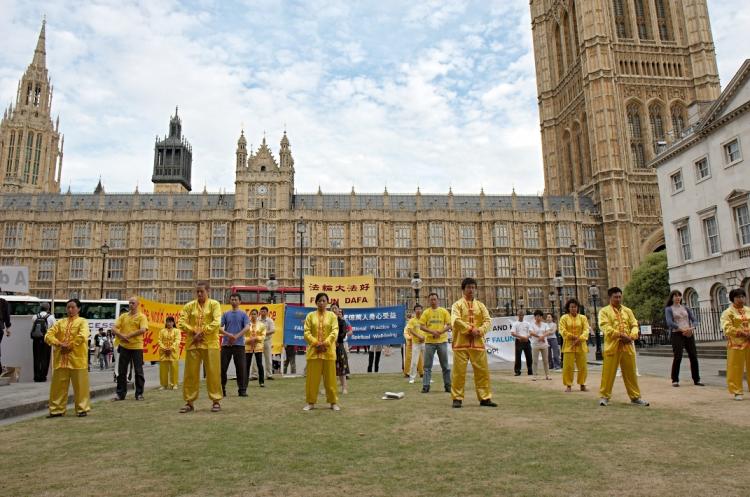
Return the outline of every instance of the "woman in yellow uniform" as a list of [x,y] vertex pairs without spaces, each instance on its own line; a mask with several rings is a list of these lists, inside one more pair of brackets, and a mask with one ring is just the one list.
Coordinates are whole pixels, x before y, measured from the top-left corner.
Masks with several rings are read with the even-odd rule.
[[580,305],[577,299],[571,297],[565,305],[566,312],[559,321],[559,332],[563,338],[562,352],[564,357],[563,364],[562,380],[566,388],[564,392],[571,392],[574,379],[574,365],[578,370],[578,382],[581,391],[586,391],[588,340],[590,329],[588,321],[586,316],[578,313]]
[[194,401],[198,398],[199,392],[201,363],[205,366],[206,386],[209,398],[213,403],[211,410],[216,413],[221,410],[220,402],[222,398],[220,371],[220,354],[219,333],[221,322],[221,305],[215,300],[208,298],[209,284],[204,281],[199,281],[196,285],[196,299],[185,305],[181,312],[178,324],[178,328],[186,334],[186,342],[185,365],[183,379],[183,396],[186,403],[180,410],[181,414],[194,411]]
[[[412,312],[407,314],[407,325],[405,326],[403,334],[405,341],[403,357],[403,371],[404,377],[408,378],[410,376],[410,372],[412,359],[412,350],[413,344],[412,331],[411,331],[415,324]],[[424,373],[423,362],[423,355],[421,351],[417,365],[417,371],[422,378]],[[417,329],[419,328],[417,324]]]
[[181,333],[175,326],[175,319],[170,315],[166,320],[165,325],[166,327],[160,331],[158,342],[159,352],[159,364],[161,389],[167,389],[172,390],[177,388],[178,381],[179,361],[179,348],[181,341]]
[[264,346],[264,342],[266,334],[266,325],[258,320],[258,309],[252,309],[250,315],[250,320],[249,329],[246,333],[245,338],[245,377],[249,380],[252,361],[254,356],[258,374],[259,387],[264,387],[265,374],[263,360]]
[[317,310],[309,313],[304,322],[304,337],[307,344],[306,359],[307,363],[306,378],[306,404],[302,410],[308,411],[312,409],[317,401],[320,379],[323,378],[326,394],[326,399],[330,404],[332,410],[340,411],[337,395],[335,362],[336,358],[335,345],[338,334],[338,319],[334,313],[326,310],[329,300],[327,293],[318,293],[315,298]]
[[44,341],[53,348],[53,372],[50,385],[49,408],[49,418],[63,416],[66,412],[69,385],[72,384],[74,393],[75,410],[78,417],[85,417],[90,409],[89,375],[87,370],[88,352],[87,340],[90,334],[87,320],[79,316],[81,305],[79,299],[69,299],[66,305],[67,317],[56,322],[45,334]]
[[750,307],[746,306],[746,293],[742,288],[730,290],[729,297],[732,304],[721,315],[721,326],[727,338],[727,384],[729,392],[734,395],[734,399],[739,401],[743,400],[743,372],[750,376]]

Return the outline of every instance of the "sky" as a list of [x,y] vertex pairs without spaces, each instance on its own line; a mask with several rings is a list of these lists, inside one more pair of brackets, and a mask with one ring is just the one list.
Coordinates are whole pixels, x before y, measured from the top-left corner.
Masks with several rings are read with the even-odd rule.
[[[52,0],[46,1],[0,0],[0,105],[5,108],[14,101],[18,81],[31,60],[44,14],[47,18],[47,64],[54,88],[53,116],[59,115],[65,144],[61,189],[86,192],[94,189],[100,175],[107,192],[150,191],[155,136],[164,136],[177,105],[183,124],[183,132],[193,147],[193,191],[234,191],[235,148],[241,129],[256,150],[264,136],[276,156],[284,129],[288,133],[295,162],[295,182],[298,192],[372,192],[411,193],[419,187],[423,193],[478,193],[482,187],[487,194],[541,193],[544,187],[535,76],[528,0],[370,0],[358,2],[325,0]],[[722,86],[727,83],[748,54],[745,48],[750,15],[744,0],[708,0]]]

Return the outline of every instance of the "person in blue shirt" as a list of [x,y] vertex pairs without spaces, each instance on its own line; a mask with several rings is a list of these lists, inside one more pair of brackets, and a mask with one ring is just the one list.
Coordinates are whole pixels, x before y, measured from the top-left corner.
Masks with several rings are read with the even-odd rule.
[[231,310],[226,312],[222,315],[220,332],[221,336],[221,381],[223,394],[226,398],[227,373],[230,361],[234,362],[239,397],[246,397],[247,383],[245,360],[245,333],[249,330],[250,321],[247,313],[239,308],[241,300],[239,293],[233,293],[230,297]]

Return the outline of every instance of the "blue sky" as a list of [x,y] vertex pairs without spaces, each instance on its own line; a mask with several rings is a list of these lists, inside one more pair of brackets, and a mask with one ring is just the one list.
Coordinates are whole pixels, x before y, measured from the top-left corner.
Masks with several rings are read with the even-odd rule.
[[[179,104],[184,133],[193,145],[193,189],[234,190],[234,153],[241,128],[256,149],[265,134],[275,154],[284,128],[288,131],[295,160],[297,189],[302,192],[316,191],[319,184],[325,192],[381,192],[386,185],[391,192],[438,192],[477,193],[483,187],[487,193],[537,193],[544,190],[528,0],[460,1],[433,0],[344,2],[321,0],[289,1],[160,0],[38,1],[0,0],[0,30],[4,41],[0,56],[0,104],[5,107],[14,100],[17,82],[33,54],[42,15],[47,14],[47,62],[55,89],[53,112],[60,115],[65,141],[63,190],[92,191],[100,174],[107,191],[149,191],[155,135],[166,134],[169,117]],[[750,15],[741,0],[709,0],[722,84],[726,84],[748,53],[743,53]]]

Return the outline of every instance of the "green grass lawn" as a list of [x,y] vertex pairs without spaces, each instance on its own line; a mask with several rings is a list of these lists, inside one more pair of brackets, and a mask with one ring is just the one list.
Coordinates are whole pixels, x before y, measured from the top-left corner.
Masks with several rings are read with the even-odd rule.
[[[645,496],[750,496],[748,430],[662,408],[639,408],[619,402],[601,409],[589,398],[510,383],[497,373],[493,381],[494,397],[500,408],[479,408],[471,386],[463,409],[452,409],[438,377],[434,394],[424,395],[398,375],[354,375],[339,414],[323,408],[304,413],[304,378],[270,381],[263,390],[252,384],[248,398],[237,398],[232,387],[220,414],[211,414],[204,389],[193,414],[178,414],[182,391],[146,392],[146,402],[96,402],[89,418],[32,419],[0,428],[0,453],[3,469],[1,496],[266,496],[418,496],[498,495],[509,496]],[[406,390],[406,398],[397,402],[379,400],[384,390]]]

